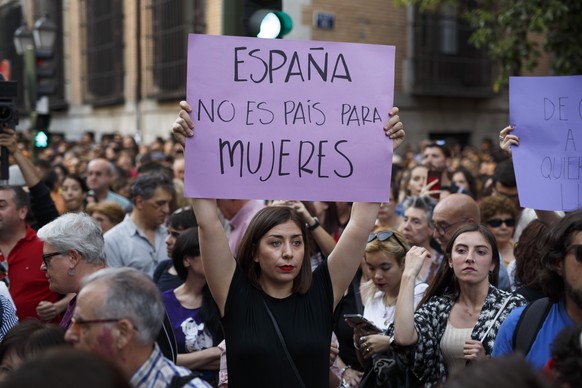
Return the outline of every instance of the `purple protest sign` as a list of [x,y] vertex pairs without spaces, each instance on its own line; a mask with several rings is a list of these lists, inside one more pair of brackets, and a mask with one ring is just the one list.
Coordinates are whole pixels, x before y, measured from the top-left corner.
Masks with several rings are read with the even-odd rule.
[[380,202],[388,200],[391,174],[392,142],[385,136],[383,128],[393,103],[395,48],[390,46],[311,41],[274,40],[190,34],[189,38],[187,74],[187,100],[193,108],[191,116],[195,124],[195,136],[186,141],[185,195],[189,197],[247,199],[277,199]]
[[582,146],[582,76],[555,76],[551,77],[510,77],[510,123],[515,129],[513,133],[520,138],[520,146],[512,148],[513,159],[521,206],[543,210],[574,210],[582,207],[582,150],[576,149]]

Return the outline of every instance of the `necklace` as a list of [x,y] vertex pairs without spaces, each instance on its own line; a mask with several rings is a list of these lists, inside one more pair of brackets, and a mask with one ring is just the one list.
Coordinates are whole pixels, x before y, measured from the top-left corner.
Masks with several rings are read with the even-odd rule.
[[393,320],[394,313],[394,309],[390,308],[395,305],[397,300],[397,296],[391,300],[388,299],[387,294],[385,297],[385,307],[383,316],[384,322],[384,326],[387,327]]
[[[464,305],[462,307],[464,311],[467,315],[472,318],[476,316],[479,316],[483,305],[482,304],[476,308],[470,309],[469,306]],[[473,310],[475,311],[472,311]]]

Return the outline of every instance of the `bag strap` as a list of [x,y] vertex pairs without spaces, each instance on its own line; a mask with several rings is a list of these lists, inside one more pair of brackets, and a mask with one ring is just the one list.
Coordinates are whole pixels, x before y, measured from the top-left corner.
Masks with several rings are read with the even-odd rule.
[[535,301],[526,306],[521,315],[516,325],[512,339],[512,346],[513,350],[522,352],[524,356],[528,354],[535,339],[549,312],[553,304],[550,301],[548,297],[544,297]]
[[[363,314],[364,308],[362,301],[362,298],[360,288],[360,279],[354,279],[351,284],[352,290],[353,290],[357,313],[362,314]],[[357,277],[360,274],[356,274]]]
[[174,375],[171,380],[168,386],[168,388],[181,388],[188,384],[191,381],[203,375],[200,372],[192,371],[192,373],[183,376],[179,375]]
[[289,352],[279,327],[275,318],[267,304],[263,298],[263,302],[269,315],[271,319],[278,337],[281,344],[288,360],[300,384],[300,388],[307,388],[303,381],[295,364]]
[[495,323],[498,319],[504,309],[511,298],[511,296],[508,296],[504,301],[500,308],[497,312],[495,316],[489,325],[486,331],[482,337],[481,336],[480,342],[483,342],[486,337]]

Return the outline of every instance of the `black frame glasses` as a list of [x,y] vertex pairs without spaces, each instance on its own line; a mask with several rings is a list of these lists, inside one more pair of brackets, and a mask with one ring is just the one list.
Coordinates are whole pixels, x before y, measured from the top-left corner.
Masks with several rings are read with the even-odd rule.
[[52,258],[56,256],[63,255],[65,255],[69,252],[67,251],[59,251],[57,252],[50,253],[44,254],[42,256],[42,260],[46,267],[47,265],[47,268]]
[[508,227],[514,227],[516,223],[516,222],[515,218],[508,218],[504,219],[498,218],[493,218],[488,220],[487,219],[486,223],[488,226],[495,227],[493,228],[499,227],[503,224],[504,224]]
[[393,237],[402,248],[406,251],[408,250],[398,237],[393,231],[380,231],[382,232],[374,233],[370,233],[368,237],[368,244],[376,239],[377,239],[381,242],[385,241]]
[[574,255],[576,260],[578,263],[582,263],[582,244],[574,244],[567,248],[566,253],[571,253],[569,252],[574,251]]
[[445,235],[449,229],[453,227],[455,225],[460,224],[466,222],[466,220],[462,220],[449,224],[447,222],[446,226],[444,226],[441,224],[435,224],[435,228],[441,235]]

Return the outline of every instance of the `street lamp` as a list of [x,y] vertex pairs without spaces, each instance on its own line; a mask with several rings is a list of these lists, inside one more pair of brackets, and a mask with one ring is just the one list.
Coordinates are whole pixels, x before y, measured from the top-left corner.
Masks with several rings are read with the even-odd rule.
[[44,55],[52,56],[57,32],[57,26],[45,15],[36,21],[33,29],[34,41],[38,56],[40,52]]
[[25,89],[27,93],[30,112],[31,128],[34,132],[48,129],[49,111],[49,105],[48,96],[54,94],[56,90],[56,86],[54,78],[56,69],[55,64],[50,62],[54,54],[54,46],[57,34],[57,26],[49,19],[47,15],[44,15],[35,22],[33,31],[31,32],[24,23],[14,33],[14,42],[17,53],[23,56]]
[[23,55],[28,48],[30,47],[34,48],[34,44],[33,35],[31,31],[27,27],[24,23],[23,25],[18,28],[14,33],[14,43],[16,51],[18,55]]

